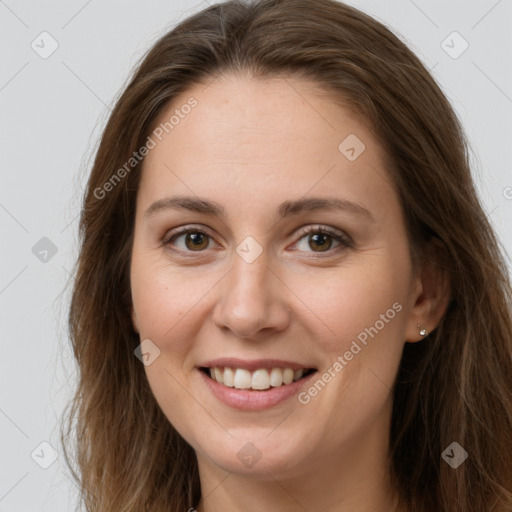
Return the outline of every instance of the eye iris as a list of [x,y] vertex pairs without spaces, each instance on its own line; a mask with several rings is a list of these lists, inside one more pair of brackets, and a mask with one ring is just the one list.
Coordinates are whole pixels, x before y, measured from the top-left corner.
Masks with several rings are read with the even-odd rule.
[[[316,248],[320,247],[321,249],[327,247],[327,251],[330,248],[332,244],[332,240],[330,240],[330,236],[326,234],[322,233],[316,233],[312,235],[310,235],[312,240],[314,240],[316,244],[316,242],[320,241],[322,245],[318,246],[311,246],[313,250],[316,250]],[[327,239],[328,241],[327,246],[325,243]],[[323,252],[321,251],[316,251],[319,252]]]
[[[188,249],[194,249],[192,250],[202,249],[206,248],[208,244],[208,238],[202,233],[195,232],[186,234],[186,244]],[[189,245],[189,241],[192,241],[192,246]]]
[[[309,246],[316,252],[323,252],[328,251],[331,247],[333,242],[332,237],[329,233],[317,232],[309,235]],[[199,231],[194,233],[193,231],[184,234],[185,238],[185,244],[188,250],[197,251],[207,248],[209,240],[207,235]],[[311,244],[312,240],[314,244]]]

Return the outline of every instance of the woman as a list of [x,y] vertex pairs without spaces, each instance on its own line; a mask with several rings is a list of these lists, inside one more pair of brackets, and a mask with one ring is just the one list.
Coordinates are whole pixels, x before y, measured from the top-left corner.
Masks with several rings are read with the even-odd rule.
[[512,510],[512,403],[511,288],[502,250],[480,204],[471,177],[463,131],[448,101],[417,57],[384,26],[354,8],[329,0],[265,0],[255,3],[232,1],[212,6],[186,20],[159,40],[145,56],[115,107],[105,129],[89,180],[80,222],[81,246],[69,317],[70,334],[81,377],[62,442],[76,429],[77,462],[84,503],[90,511],[266,510],[503,512]]

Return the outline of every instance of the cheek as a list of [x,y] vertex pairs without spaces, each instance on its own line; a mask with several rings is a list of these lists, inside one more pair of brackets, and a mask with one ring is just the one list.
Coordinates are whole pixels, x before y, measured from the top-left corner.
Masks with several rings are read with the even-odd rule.
[[190,282],[177,270],[148,255],[134,253],[132,260],[131,279],[132,299],[137,318],[141,341],[149,339],[158,347],[159,353],[150,364],[143,367],[153,395],[168,420],[181,432],[189,428],[190,396],[186,390],[188,386],[184,377],[184,370],[188,363],[187,355],[190,349],[190,342],[194,327],[193,306],[200,300],[202,290],[198,283]]
[[[338,270],[322,294],[317,290],[309,299],[321,313],[321,319],[330,330],[324,329],[325,335],[316,337],[316,342],[325,356],[325,366],[317,378],[324,376],[328,382],[324,391],[318,392],[319,400],[312,406],[327,410],[338,411],[330,416],[328,432],[343,432],[350,437],[358,428],[370,425],[389,398],[402,353],[405,327],[404,302],[407,275],[405,262],[398,263],[390,252],[390,256],[371,254],[372,264],[353,266]],[[313,403],[316,391],[310,387],[307,391]],[[354,420],[350,425],[346,424],[347,416]],[[344,404],[343,410],[339,410],[339,404]]]
[[132,298],[135,311],[141,339],[149,338],[156,343],[164,355],[170,356],[169,363],[175,366],[179,360],[176,356],[189,349],[191,336],[200,326],[197,317],[206,293],[213,288],[217,280],[212,274],[204,273],[205,277],[198,277],[198,272],[190,269],[181,269],[171,266],[162,258],[154,258],[134,255],[132,262],[131,277]]
[[403,309],[405,282],[403,278],[404,272],[399,272],[397,266],[392,260],[379,256],[373,265],[361,265],[338,269],[331,279],[325,280],[331,284],[316,291],[311,290],[309,302],[320,312],[320,317],[329,330],[329,335],[324,341],[329,345],[325,348],[330,352],[344,349],[348,350],[352,341],[358,339],[364,343],[364,340],[372,338],[371,333],[386,339],[401,339],[400,334],[404,327],[403,317],[400,313]]
[[188,442],[194,442],[196,436],[195,430],[192,426],[197,418],[200,418],[204,412],[200,407],[200,403],[189,390],[190,386],[179,369],[173,368],[172,363],[169,359],[168,354],[162,352],[161,356],[154,361],[151,365],[145,367],[146,377],[153,396],[163,413],[169,422]]

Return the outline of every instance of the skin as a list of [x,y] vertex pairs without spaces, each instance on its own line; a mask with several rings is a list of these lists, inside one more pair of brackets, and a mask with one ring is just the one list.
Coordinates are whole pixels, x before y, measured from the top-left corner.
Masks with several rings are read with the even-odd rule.
[[[383,151],[365,123],[310,83],[289,77],[264,80],[229,74],[206,85],[199,83],[177,97],[157,122],[166,120],[192,96],[199,104],[146,156],[138,194],[131,268],[132,322],[141,340],[150,339],[161,353],[145,370],[152,392],[167,418],[197,453],[203,497],[197,511],[297,511],[308,510],[366,512],[395,510],[396,495],[388,480],[387,460],[388,433],[392,407],[392,389],[404,344],[421,340],[417,323],[432,332],[445,310],[448,296],[446,281],[427,265],[416,275],[412,269],[403,215],[397,195],[383,166]],[[403,307],[308,404],[301,404],[296,396],[264,411],[239,411],[218,401],[205,384],[196,365],[217,357],[272,358],[296,361],[319,369],[320,375],[348,350],[359,333],[371,326],[397,302]],[[304,212],[281,220],[276,211],[281,202],[305,197],[342,198],[362,205],[374,215],[374,222],[353,213],[323,210]],[[226,209],[225,218],[171,208],[144,219],[145,210],[156,200],[182,194],[200,196],[218,203]],[[354,247],[345,247],[330,236],[323,245],[311,236],[318,225],[331,227],[351,237]],[[337,148],[348,134],[355,134],[367,147],[355,161],[349,161]],[[198,250],[186,234],[165,245],[166,234],[189,225],[207,235]],[[254,238],[262,249],[260,257],[248,264],[235,250],[248,235]],[[262,458],[250,468],[242,464],[236,453],[248,442],[255,444]],[[302,226],[312,227],[312,234],[297,234]]]

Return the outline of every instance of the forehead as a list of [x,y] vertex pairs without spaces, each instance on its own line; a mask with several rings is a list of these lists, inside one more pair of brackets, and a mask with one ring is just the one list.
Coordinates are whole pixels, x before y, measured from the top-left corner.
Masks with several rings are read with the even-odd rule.
[[343,106],[339,100],[313,83],[290,77],[259,79],[230,75],[195,85],[179,95],[160,115],[154,125],[152,137],[156,145],[145,158],[139,192],[142,202],[153,201],[166,195],[181,194],[214,195],[221,204],[225,199],[247,208],[251,203],[279,202],[311,193],[338,194],[345,198],[359,200],[373,196],[373,201],[389,201],[394,192],[383,166],[382,149],[368,128],[365,121]]
[[[287,143],[286,147],[269,146],[259,153],[260,159],[266,156],[274,158],[282,156],[289,146],[308,151],[315,144],[324,142],[323,146],[330,149],[330,153],[337,155],[340,136],[356,132],[364,139],[370,138],[363,119],[340,104],[341,100],[314,83],[293,77],[255,78],[238,75],[223,75],[206,83],[195,84],[175,98],[160,115],[155,124],[164,138],[174,139],[176,144],[192,145],[200,152],[196,156],[226,153],[232,158],[244,154],[245,150],[263,144],[267,145],[270,139]],[[192,102],[197,103],[192,109],[187,106]],[[211,140],[217,140],[217,145],[211,146]],[[304,140],[312,143],[304,146]]]

